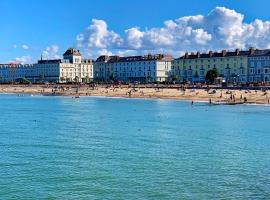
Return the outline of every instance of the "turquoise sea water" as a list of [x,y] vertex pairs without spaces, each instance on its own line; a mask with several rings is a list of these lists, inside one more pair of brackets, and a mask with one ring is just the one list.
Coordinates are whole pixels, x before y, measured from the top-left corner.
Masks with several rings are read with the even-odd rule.
[[188,102],[165,100],[125,99],[105,98],[87,98],[73,99],[69,97],[55,97],[0,95],[0,199],[150,199],[270,199],[270,107],[264,106],[210,106],[205,103],[197,103],[193,106]]

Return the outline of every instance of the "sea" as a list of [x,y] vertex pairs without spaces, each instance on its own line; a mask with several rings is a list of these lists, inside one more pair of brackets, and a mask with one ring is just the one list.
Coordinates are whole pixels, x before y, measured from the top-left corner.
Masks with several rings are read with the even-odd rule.
[[15,94],[2,94],[0,98],[0,200],[19,199],[27,200],[42,199],[46,200],[63,199],[118,200],[122,199],[133,200],[143,199],[147,200],[202,199],[270,199],[270,106],[264,105],[239,105],[235,106],[221,105],[212,105],[202,102],[196,102],[192,105],[189,101],[150,99],[136,99],[93,97],[83,97],[79,98],[65,97],[33,96],[29,95],[19,96]]

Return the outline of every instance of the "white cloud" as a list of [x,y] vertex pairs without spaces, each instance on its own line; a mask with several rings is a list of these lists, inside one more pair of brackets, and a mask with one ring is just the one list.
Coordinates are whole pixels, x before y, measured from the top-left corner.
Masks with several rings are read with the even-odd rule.
[[28,55],[27,56],[17,57],[13,60],[12,60],[7,63],[22,64],[28,64],[32,62],[32,57]]
[[59,59],[62,57],[59,54],[59,46],[57,45],[52,45],[48,47],[42,52],[42,55],[43,59]]
[[105,55],[110,56],[114,54],[112,52],[107,50],[108,49],[102,49],[97,52],[99,56],[100,55]]
[[166,53],[167,52],[178,56],[180,52],[191,51],[205,51],[211,49],[215,50],[240,48],[245,49],[251,46],[259,48],[270,48],[270,21],[264,21],[257,19],[249,23],[244,23],[244,15],[233,10],[223,7],[217,7],[205,15],[184,16],[175,20],[165,20],[163,27],[158,27],[146,28],[143,30],[138,27],[132,27],[124,31],[122,35],[111,30],[109,30],[106,22],[102,20],[93,19],[91,24],[84,33],[79,34],[77,37],[77,42],[79,47],[83,48],[87,51],[92,51],[91,55],[96,55],[92,52],[101,53],[104,52],[129,54],[131,53],[154,52],[158,51]]
[[132,28],[130,29],[129,29],[125,31],[126,35],[126,40],[127,46],[131,48],[132,49],[140,49],[142,46],[142,39],[144,35],[145,34],[138,29],[140,28]]
[[16,49],[17,47],[16,43],[15,45],[14,43],[13,48]]
[[93,19],[91,25],[87,28],[85,32],[78,35],[77,38],[78,46],[89,48],[98,48],[102,49],[107,48],[113,46],[117,47],[121,45],[122,44],[122,40],[120,36],[113,31],[109,31],[106,22],[102,20]]
[[29,46],[24,44],[22,46],[23,49],[28,50],[29,48]]

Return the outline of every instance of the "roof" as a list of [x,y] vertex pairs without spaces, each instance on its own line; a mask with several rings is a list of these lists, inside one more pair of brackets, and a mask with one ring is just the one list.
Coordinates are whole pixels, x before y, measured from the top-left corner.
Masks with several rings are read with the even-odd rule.
[[249,56],[269,56],[270,54],[270,49],[268,49],[262,50],[256,49],[252,55]]
[[106,62],[110,63],[121,62],[127,62],[144,61],[158,60],[161,61],[171,61],[173,59],[171,55],[160,54],[152,55],[148,54],[150,55],[140,56],[131,56],[127,57],[111,56],[101,56],[95,61],[98,62]]
[[73,55],[76,56],[81,56],[81,55],[80,51],[74,48],[70,48],[62,55],[65,56]]
[[189,54],[187,53],[183,56],[177,59],[190,59],[207,58],[214,58],[225,57],[242,56],[247,56],[249,55],[249,51],[243,51],[237,50],[233,52],[231,52],[223,50],[222,52],[215,52],[209,51],[209,53],[202,53],[198,52],[195,54],[193,53]]
[[38,60],[38,64],[48,64],[61,63],[61,59],[57,59],[53,60]]
[[10,63],[6,64],[0,64],[1,69],[2,68],[4,67],[7,68],[21,68],[28,67],[32,67],[35,65],[31,64],[17,64]]
[[117,56],[111,56],[103,55],[99,57],[96,59],[96,62],[109,62],[110,60],[110,62],[119,60],[121,57]]
[[249,50],[244,51],[237,49],[234,51],[229,51],[223,50],[220,52],[215,52],[209,51],[209,53],[203,53],[197,52],[196,54],[192,53],[187,53],[183,56],[175,60],[186,59],[190,59],[207,58],[215,58],[226,57],[243,56],[255,56],[266,55],[270,55],[270,49],[261,50],[259,49],[250,48]]
[[91,59],[82,59],[81,62],[84,63],[92,63],[95,62]]

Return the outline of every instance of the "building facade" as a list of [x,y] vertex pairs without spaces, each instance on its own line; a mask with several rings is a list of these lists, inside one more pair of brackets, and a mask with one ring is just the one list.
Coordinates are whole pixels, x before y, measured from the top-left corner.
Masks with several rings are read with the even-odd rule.
[[159,54],[157,55],[135,56],[126,57],[112,56],[101,56],[95,61],[94,66],[94,81],[103,81],[107,82],[112,81],[135,82],[139,82],[143,83],[148,82],[163,82],[168,80],[171,67],[172,56],[168,55]]
[[182,82],[186,81],[193,82],[206,82],[205,78],[208,71],[212,69],[216,69],[221,77],[228,83],[245,83],[249,82],[256,83],[270,83],[270,49],[262,50],[251,48],[245,52],[238,49],[234,51],[227,51],[203,53],[187,53],[183,56],[173,61],[172,56],[163,54],[139,56],[122,57],[118,56],[100,56],[95,62],[90,59],[83,59],[80,51],[70,47],[63,55],[63,59],[45,60],[41,58],[36,64],[0,64],[0,82],[4,83],[13,82],[19,82],[24,81],[36,83],[41,82],[53,82],[57,83],[76,82],[89,82],[93,80],[105,82],[117,81],[130,82],[139,82],[143,83],[152,82],[164,82],[169,80],[173,80]]
[[256,50],[249,56],[248,61],[249,68],[248,73],[248,81],[256,83],[263,82],[269,83],[270,81],[270,49],[266,50]]
[[29,77],[34,71],[34,65],[32,64],[0,64],[0,82],[4,83],[7,82],[17,82]]
[[63,54],[63,59],[49,60],[39,60],[37,64],[35,64],[36,70],[36,72],[35,77],[39,78],[43,81],[52,82],[89,82],[93,80],[93,61],[89,59],[82,59],[82,56],[78,49],[70,48]]
[[93,61],[89,59],[82,59],[81,53],[77,49],[70,48],[63,54],[63,59],[47,60],[40,59],[37,63],[30,65],[24,65],[20,64],[14,65],[12,64],[0,65],[0,82],[15,82],[21,79],[26,79],[29,81],[34,83],[39,82],[58,82],[62,83],[69,82],[89,82],[93,80]]
[[238,48],[234,51],[230,51],[222,50],[222,52],[215,52],[209,51],[209,53],[202,53],[198,52],[195,54],[193,53],[189,54],[187,53],[183,56],[179,58],[172,61],[172,65],[171,78],[175,80],[181,81],[200,82],[205,82],[205,78],[208,71],[212,69],[217,69],[219,76],[224,77],[227,82],[234,82],[243,83],[247,82],[248,72],[248,57],[255,49],[251,49],[248,51],[240,51]]

